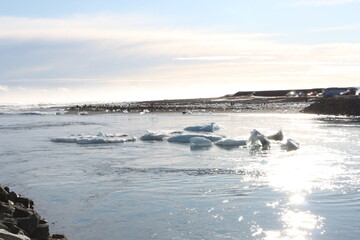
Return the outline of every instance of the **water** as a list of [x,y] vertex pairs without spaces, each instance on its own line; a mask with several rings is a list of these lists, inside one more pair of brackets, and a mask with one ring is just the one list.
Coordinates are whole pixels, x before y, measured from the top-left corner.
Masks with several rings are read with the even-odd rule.
[[[10,186],[13,190],[33,199],[40,214],[49,220],[51,232],[65,233],[71,239],[279,239],[347,239],[356,239],[360,233],[360,127],[360,120],[356,118],[340,118],[298,114],[199,114],[185,115],[173,114],[115,114],[82,116],[45,114],[41,115],[0,114],[0,183]],[[227,136],[247,139],[254,128],[267,135],[273,134],[282,128],[285,138],[292,138],[300,143],[300,150],[291,152],[281,151],[279,143],[272,142],[271,150],[258,153],[251,152],[245,148],[226,149],[215,146],[209,149],[190,149],[190,145],[164,142],[132,142],[112,144],[83,145],[71,143],[52,143],[49,138],[81,133],[96,134],[100,131],[107,133],[128,133],[139,138],[147,130],[180,130],[184,127],[217,121],[221,128],[218,132]]]

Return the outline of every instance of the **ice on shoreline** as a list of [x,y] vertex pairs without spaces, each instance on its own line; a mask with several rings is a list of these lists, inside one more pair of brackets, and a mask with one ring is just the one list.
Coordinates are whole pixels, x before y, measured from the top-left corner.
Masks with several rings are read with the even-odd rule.
[[53,142],[62,143],[67,143],[88,144],[93,144],[114,143],[119,143],[132,142],[136,141],[136,137],[132,137],[127,134],[105,134],[101,132],[97,133],[99,134],[93,135],[85,135],[81,134],[75,135],[71,135],[67,137],[61,137],[53,138],[49,139]]
[[214,122],[211,122],[213,123],[203,125],[191,126],[184,128],[185,131],[198,132],[213,132],[220,129],[218,125]]

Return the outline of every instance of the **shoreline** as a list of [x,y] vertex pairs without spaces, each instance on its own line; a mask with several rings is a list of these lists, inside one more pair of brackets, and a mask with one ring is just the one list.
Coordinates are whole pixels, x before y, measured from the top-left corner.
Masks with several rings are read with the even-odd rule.
[[309,98],[305,97],[290,98],[286,97],[256,97],[242,96],[240,97],[231,97],[213,98],[195,99],[173,100],[149,101],[142,102],[120,103],[96,104],[89,104],[77,105],[65,108],[66,114],[77,114],[81,115],[96,114],[119,113],[181,113],[185,114],[198,113],[251,113],[269,113],[273,112],[284,113],[298,113],[317,100],[313,97]]

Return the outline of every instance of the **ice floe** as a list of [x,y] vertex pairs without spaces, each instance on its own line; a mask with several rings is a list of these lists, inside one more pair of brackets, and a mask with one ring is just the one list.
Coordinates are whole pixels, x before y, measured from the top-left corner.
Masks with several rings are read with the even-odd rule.
[[119,143],[132,142],[136,141],[136,138],[134,137],[125,138],[111,137],[93,137],[89,138],[81,138],[76,141],[76,143],[81,144],[94,144],[111,143]]
[[149,132],[151,131],[147,132],[146,134],[141,137],[140,136],[140,140],[145,141],[162,141],[166,139],[170,135],[159,132]]
[[217,130],[219,130],[219,126],[215,123],[214,122],[212,123],[203,125],[191,126],[184,128],[185,131],[200,132],[213,132]]
[[82,136],[76,135],[72,135],[68,137],[63,137],[51,138],[51,141],[54,142],[69,143],[77,143],[75,142],[83,136],[81,135]]
[[67,137],[63,137],[51,138],[52,143],[53,142],[70,143],[85,144],[92,144],[113,143],[120,143],[131,142],[136,141],[136,138],[128,135],[129,134],[105,134],[101,132],[97,133],[99,134],[93,135],[85,135],[81,134],[75,135],[71,135]]
[[220,136],[215,135],[197,134],[183,134],[179,135],[173,136],[169,138],[168,139],[169,142],[186,143],[190,143],[190,139],[196,137],[202,137],[207,139],[211,141],[212,142],[218,141],[222,139],[222,137]]
[[214,143],[217,144],[215,145],[222,147],[231,147],[246,146],[248,141],[244,140],[228,139],[223,139]]
[[268,139],[278,141],[282,141],[284,138],[283,133],[280,129],[276,134],[271,135],[267,137]]
[[255,129],[251,132],[251,135],[248,141],[247,140],[247,144],[251,149],[255,149],[262,148],[263,150],[267,150],[270,149],[270,142],[268,138],[266,137],[261,133]]
[[281,145],[281,149],[288,151],[291,151],[299,149],[300,144],[294,140],[292,139],[287,139],[286,143]]
[[213,142],[208,139],[204,137],[193,137],[189,139],[191,140],[190,141],[191,147],[211,147]]

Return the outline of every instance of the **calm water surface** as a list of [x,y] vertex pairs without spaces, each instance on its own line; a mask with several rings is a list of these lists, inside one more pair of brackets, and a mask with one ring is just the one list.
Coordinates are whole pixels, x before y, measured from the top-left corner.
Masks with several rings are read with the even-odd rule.
[[[313,239],[340,240],[357,239],[360,234],[360,119],[340,118],[298,114],[155,114],[135,115],[117,114],[82,116],[27,115],[0,115],[0,183],[10,186],[13,190],[34,199],[37,211],[49,220],[51,232],[65,233],[71,239],[267,239]],[[270,151],[254,153],[245,148],[226,149],[215,146],[209,149],[191,150],[189,145],[164,142],[130,142],[123,144],[101,144],[83,145],[67,143],[52,143],[49,138],[81,133],[95,134],[101,131],[107,133],[128,133],[139,138],[148,130],[180,130],[184,127],[217,121],[221,128],[218,133],[231,137],[248,138],[251,130],[255,128],[266,135],[272,134],[282,129],[286,138],[291,138],[301,143],[299,151],[287,152],[280,150],[280,143],[273,142]]]

